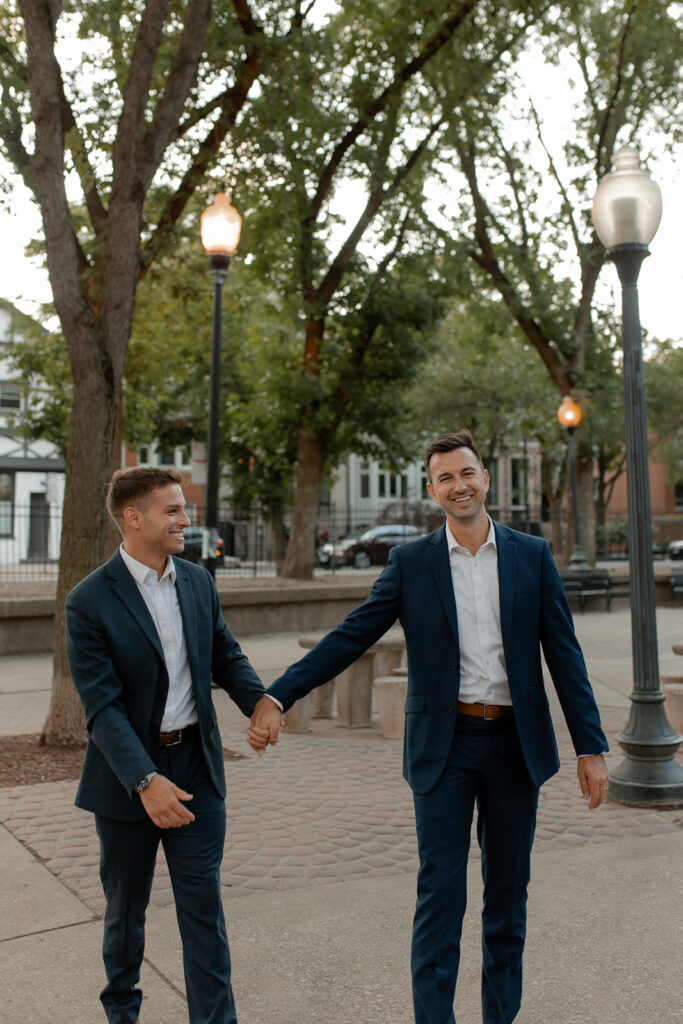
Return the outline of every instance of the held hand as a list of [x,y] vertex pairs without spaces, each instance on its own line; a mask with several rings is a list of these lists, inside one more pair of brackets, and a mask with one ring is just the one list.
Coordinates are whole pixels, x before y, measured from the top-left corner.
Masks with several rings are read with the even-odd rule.
[[603,755],[589,755],[578,758],[577,771],[583,797],[587,800],[589,809],[595,809],[603,802],[607,794],[609,775]]
[[270,742],[272,746],[278,742],[279,731],[285,720],[278,706],[269,698],[264,696],[258,702],[252,715],[250,727],[247,733],[247,741],[261,757]]
[[152,779],[147,788],[139,795],[146,812],[156,826],[164,829],[176,828],[194,821],[195,817],[182,801],[191,801],[193,797],[175,785],[167,778],[160,774],[156,774]]

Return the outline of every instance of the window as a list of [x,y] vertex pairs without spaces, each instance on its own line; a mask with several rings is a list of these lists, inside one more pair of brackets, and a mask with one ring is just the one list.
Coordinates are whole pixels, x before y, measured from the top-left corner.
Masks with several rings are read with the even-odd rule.
[[378,496],[382,498],[386,497],[386,474],[382,470],[378,470]]
[[149,464],[149,445],[141,445],[138,450],[138,463],[141,465],[145,465]]
[[370,466],[368,460],[362,460],[360,467],[360,497],[361,499],[370,497]]
[[158,462],[160,466],[175,466],[175,453],[174,449],[161,449],[158,453]]
[[491,459],[487,467],[490,479],[490,483],[487,503],[489,508],[495,509],[499,507],[499,464],[497,459]]
[[0,472],[0,537],[13,537],[14,492],[14,474],[5,472]]
[[674,502],[676,510],[683,509],[683,479],[679,479],[674,486]]
[[520,458],[513,458],[511,461],[511,501],[513,507],[521,507],[526,505],[527,499],[527,474],[526,459]]
[[20,409],[21,405],[21,390],[19,385],[4,382],[0,384],[0,411],[16,411]]

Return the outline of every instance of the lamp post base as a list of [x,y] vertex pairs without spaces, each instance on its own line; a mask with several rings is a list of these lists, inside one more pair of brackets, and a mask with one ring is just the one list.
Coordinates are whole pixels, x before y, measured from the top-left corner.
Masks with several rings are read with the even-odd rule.
[[675,761],[665,762],[635,761],[627,758],[611,773],[608,795],[610,799],[624,805],[670,809],[683,807],[683,773]]
[[676,759],[676,753],[682,739],[670,726],[663,707],[664,694],[657,690],[649,694],[635,693],[631,696],[632,704],[631,715],[625,729],[615,737],[624,751],[625,758],[610,774],[609,797],[617,802],[635,806],[662,807],[683,807],[683,768]]

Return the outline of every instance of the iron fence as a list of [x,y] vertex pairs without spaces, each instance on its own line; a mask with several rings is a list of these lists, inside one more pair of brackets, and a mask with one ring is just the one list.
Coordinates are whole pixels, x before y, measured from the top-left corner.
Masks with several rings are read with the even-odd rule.
[[[403,538],[430,532],[444,521],[440,509],[431,502],[397,501],[380,507],[363,505],[358,507],[321,506],[317,516],[313,542],[316,574],[331,572],[354,572],[358,566],[367,567],[367,560],[342,556],[354,542],[359,542],[365,533],[379,526],[396,528]],[[62,524],[62,508],[56,503],[45,502],[28,505],[0,501],[0,581],[56,579]],[[219,511],[218,531],[223,545],[217,568],[217,577],[274,577],[281,568],[291,529],[291,515],[289,510],[269,512],[258,505],[241,511],[225,505]],[[628,559],[627,522],[625,516],[609,516],[597,530],[597,554],[599,559]],[[683,516],[655,516],[653,520],[653,557],[666,557],[668,542],[683,539]],[[524,532],[541,535],[552,541],[553,533],[551,520],[531,521],[523,510],[493,509],[494,518]],[[195,531],[194,543],[186,542],[186,556],[197,562],[202,558],[201,536],[198,544]],[[202,526],[202,509],[191,505],[188,510],[194,526]],[[567,518],[563,511],[559,517],[559,536],[565,538]],[[385,560],[387,549],[370,557],[370,561],[379,565]]]

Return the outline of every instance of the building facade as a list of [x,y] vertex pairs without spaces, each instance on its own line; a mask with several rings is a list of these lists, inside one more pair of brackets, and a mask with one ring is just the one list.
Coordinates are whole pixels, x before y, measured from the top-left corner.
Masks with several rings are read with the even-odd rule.
[[13,374],[7,355],[10,344],[21,337],[21,328],[29,320],[8,302],[0,299],[0,564],[5,565],[58,560],[61,529],[61,513],[64,493],[65,463],[54,445],[44,440],[30,441],[20,435],[20,422],[26,399],[21,384]]

